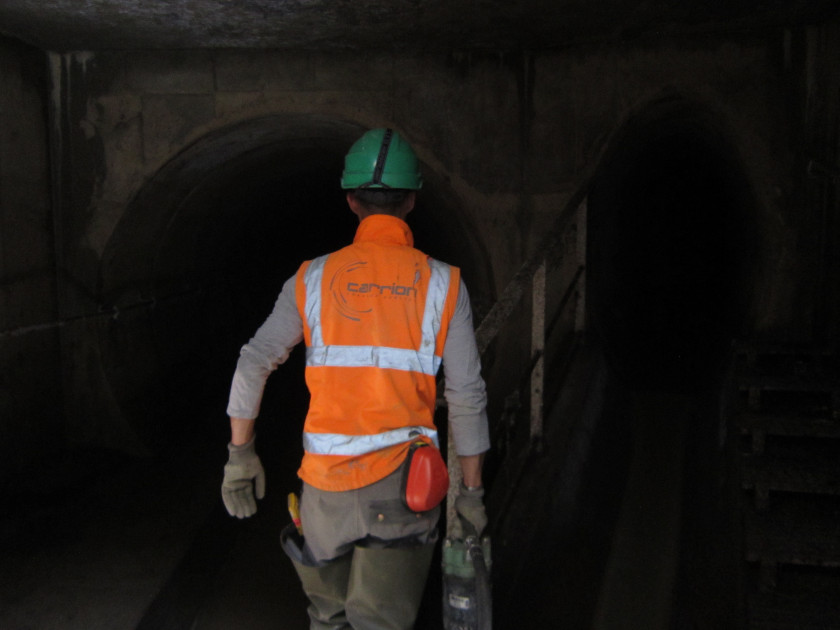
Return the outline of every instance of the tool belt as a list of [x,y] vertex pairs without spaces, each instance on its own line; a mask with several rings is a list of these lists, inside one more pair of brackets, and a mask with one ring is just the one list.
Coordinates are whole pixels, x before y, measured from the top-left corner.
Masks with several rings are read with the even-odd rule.
[[425,442],[418,440],[411,445],[404,468],[402,486],[402,500],[409,509],[414,512],[424,512],[432,509],[439,505],[447,494],[449,486],[449,477],[446,465],[438,448]]

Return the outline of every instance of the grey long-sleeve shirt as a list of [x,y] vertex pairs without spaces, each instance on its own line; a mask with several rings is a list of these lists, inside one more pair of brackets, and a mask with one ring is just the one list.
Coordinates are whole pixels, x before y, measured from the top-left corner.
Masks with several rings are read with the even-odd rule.
[[[465,284],[461,281],[455,309],[444,346],[443,365],[445,380],[444,396],[447,402],[450,426],[458,455],[463,456],[477,455],[488,450],[490,446],[485,385],[480,373],[481,366],[475,339],[470,302]],[[257,417],[266,381],[271,372],[286,361],[293,347],[303,340],[303,324],[296,306],[294,275],[284,285],[272,312],[250,341],[242,347],[233,379],[227,412],[232,417],[253,419]]]

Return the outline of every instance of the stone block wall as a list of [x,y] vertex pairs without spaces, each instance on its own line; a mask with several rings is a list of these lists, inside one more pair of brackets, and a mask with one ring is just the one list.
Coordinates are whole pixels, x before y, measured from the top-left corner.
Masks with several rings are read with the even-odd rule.
[[0,38],[0,463],[0,482],[11,471],[58,448],[63,438],[63,408],[60,375],[53,218],[51,208],[47,110],[47,74],[43,52]]
[[[792,78],[803,69],[785,55],[785,37],[687,40],[531,53],[456,51],[445,54],[391,54],[365,50],[351,55],[313,52],[204,50],[49,53],[52,87],[36,94],[53,105],[57,140],[52,149],[62,171],[55,197],[58,298],[62,327],[62,377],[67,413],[66,434],[79,440],[121,445],[132,441],[132,426],[121,420],[123,403],[102,356],[120,351],[115,345],[103,350],[101,340],[131,333],[115,330],[116,314],[102,287],[147,301],[127,260],[112,264],[127,243],[141,267],[144,246],[153,254],[156,235],[165,232],[194,189],[213,197],[205,181],[218,176],[226,162],[239,164],[266,149],[295,156],[306,154],[305,145],[330,147],[332,160],[364,128],[388,125],[400,129],[414,145],[428,175],[425,193],[443,208],[435,219],[471,284],[479,313],[485,312],[527,258],[535,252],[556,216],[590,185],[625,126],[663,98],[679,98],[709,112],[737,154],[757,203],[746,212],[760,247],[754,280],[756,327],[801,329],[809,307],[796,300],[802,242],[790,202],[801,176],[793,155],[799,120],[788,104],[798,93]],[[195,234],[210,233],[214,247],[225,241],[208,220]],[[150,199],[164,199],[169,191],[168,206],[142,206]],[[173,199],[177,182],[187,182],[181,199]],[[172,257],[168,271],[177,274],[181,261]],[[132,383],[133,396],[143,398],[143,387]],[[194,243],[183,250],[202,251]],[[161,175],[177,171],[178,179]]]

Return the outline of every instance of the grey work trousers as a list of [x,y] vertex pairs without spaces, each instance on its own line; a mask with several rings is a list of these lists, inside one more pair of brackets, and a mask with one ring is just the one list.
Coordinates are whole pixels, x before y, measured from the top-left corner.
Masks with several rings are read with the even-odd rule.
[[413,513],[402,503],[401,492],[404,466],[379,482],[361,489],[343,492],[326,492],[305,484],[301,502],[301,521],[304,537],[298,535],[293,524],[286,528],[281,536],[283,548],[293,561],[311,605],[308,610],[311,621],[310,630],[340,630],[350,628],[361,630],[407,630],[412,627],[421,601],[437,534],[441,507],[422,513]]
[[376,483],[356,490],[337,492],[324,491],[304,483],[301,501],[301,522],[304,533],[306,555],[316,563],[321,563],[343,556],[357,546],[376,548],[419,546],[436,543],[438,535],[437,525],[441,510],[440,506],[426,512],[416,513],[409,510],[402,501],[401,492],[404,463],[399,469]]

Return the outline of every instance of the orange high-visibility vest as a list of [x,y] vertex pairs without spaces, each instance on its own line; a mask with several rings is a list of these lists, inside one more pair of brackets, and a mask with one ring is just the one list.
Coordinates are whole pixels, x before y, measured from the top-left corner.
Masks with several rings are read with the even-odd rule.
[[435,376],[441,364],[447,330],[455,308],[460,280],[460,270],[430,258],[413,247],[413,237],[405,221],[386,215],[373,215],[360,222],[353,245],[303,264],[296,276],[296,301],[303,322],[306,351],[306,382],[312,397],[304,427],[304,456],[298,475],[311,486],[330,491],[352,490],[374,483],[397,469],[406,457],[410,444],[417,439],[437,444],[437,434],[433,419],[436,396]]

